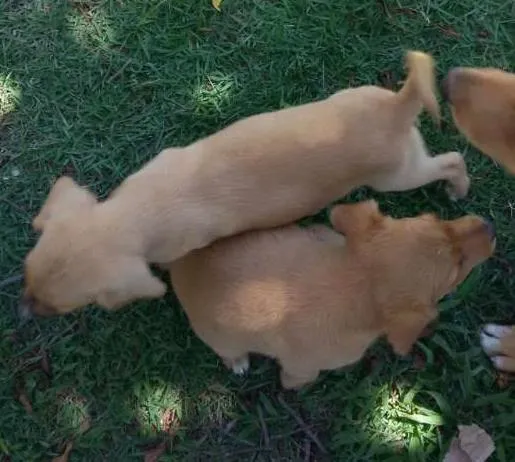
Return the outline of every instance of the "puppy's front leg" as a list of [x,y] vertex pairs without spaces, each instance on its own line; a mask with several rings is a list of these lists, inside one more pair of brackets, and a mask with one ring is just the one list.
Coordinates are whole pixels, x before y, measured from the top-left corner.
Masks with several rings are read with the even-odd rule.
[[[417,188],[439,180],[444,180],[448,182],[447,191],[451,199],[463,198],[467,195],[470,184],[470,179],[467,173],[466,165],[461,154],[457,152],[449,152],[431,157],[420,151],[417,156],[408,161],[404,167],[393,176],[389,178],[389,190],[393,190],[400,191]],[[380,190],[388,190],[383,186]]]
[[448,152],[450,153],[441,154],[432,158],[432,159],[438,163],[438,167],[441,172],[441,179],[447,180],[449,184],[446,189],[450,198],[453,200],[466,197],[470,186],[470,179],[468,175],[466,165],[462,155],[457,152]]

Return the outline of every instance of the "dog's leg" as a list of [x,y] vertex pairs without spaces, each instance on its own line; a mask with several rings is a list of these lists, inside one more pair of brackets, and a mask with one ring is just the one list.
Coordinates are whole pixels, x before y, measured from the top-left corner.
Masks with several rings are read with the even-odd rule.
[[226,356],[222,356],[222,360],[224,364],[227,368],[232,370],[235,374],[240,376],[246,374],[249,369],[250,365],[248,353],[240,356],[230,358]]
[[515,326],[507,326],[492,324],[490,324],[485,326],[481,334],[481,344],[485,352],[490,358],[497,369],[510,372],[515,372]]
[[466,196],[468,192],[470,182],[464,160],[460,153],[456,152],[450,152],[431,157],[421,152],[413,153],[417,157],[410,157],[406,164],[394,174],[389,173],[388,177],[377,179],[368,185],[379,191],[403,191],[417,188],[438,180],[445,180],[449,182],[447,191],[451,199],[462,198]]
[[282,366],[280,378],[283,388],[288,389],[299,389],[303,386],[316,380],[319,374],[319,370],[303,371],[293,371],[286,369]]

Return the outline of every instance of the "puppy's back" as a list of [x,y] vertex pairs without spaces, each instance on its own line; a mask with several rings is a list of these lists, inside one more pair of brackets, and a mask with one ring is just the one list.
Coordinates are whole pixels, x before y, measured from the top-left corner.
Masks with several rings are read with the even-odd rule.
[[[358,272],[346,256],[346,242],[343,236],[322,225],[304,229],[293,225],[276,229],[251,232],[216,242],[207,248],[196,251],[171,264],[170,270],[174,289],[196,333],[222,357],[224,351],[255,352],[278,358],[294,357],[301,361],[312,361],[317,367],[330,369],[358,358],[371,340],[377,335],[377,325],[372,306],[367,300],[367,282],[362,272]],[[350,354],[342,363],[342,351]]]

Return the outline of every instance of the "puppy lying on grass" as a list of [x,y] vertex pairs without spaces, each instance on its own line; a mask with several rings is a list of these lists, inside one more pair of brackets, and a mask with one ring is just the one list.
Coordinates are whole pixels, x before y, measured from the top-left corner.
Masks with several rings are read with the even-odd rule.
[[160,297],[165,291],[165,285],[150,272],[148,263],[166,264],[218,239],[248,230],[268,228],[289,223],[313,213],[357,187],[366,185],[381,191],[399,191],[415,188],[436,180],[448,180],[452,196],[465,196],[470,185],[463,158],[456,151],[430,158],[415,123],[423,105],[438,119],[439,109],[434,93],[433,61],[427,54],[411,51],[407,56],[409,73],[405,86],[397,93],[374,86],[367,86],[341,91],[322,101],[247,118],[187,147],[166,149],[139,171],[125,180],[106,201],[99,203],[91,193],[79,187],[69,177],[57,180],[33,225],[43,234],[25,261],[25,292],[21,313],[55,314],[68,312],[92,302],[112,309],[139,298]]
[[[486,68],[455,68],[449,72],[444,82],[444,93],[450,104],[455,122],[460,131],[479,149],[506,168],[511,174],[515,174],[515,74],[496,69]],[[501,370],[515,372],[515,325],[509,326],[491,324],[486,326],[481,336],[481,343],[486,353],[490,356],[495,367]]]
[[171,278],[174,289],[197,335],[219,355],[227,366],[240,373],[248,367],[248,354],[254,352],[276,358],[281,366],[281,380],[284,388],[296,388],[316,379],[321,370],[334,369],[356,362],[377,338],[384,335],[398,355],[407,354],[428,323],[437,318],[437,301],[456,287],[473,268],[492,254],[495,244],[494,227],[476,216],[467,216],[451,221],[440,220],[431,214],[413,218],[395,219],[382,215],[373,200],[356,204],[335,206],[331,213],[331,221],[336,232],[322,225],[305,229],[292,225],[276,229],[250,232],[215,242],[211,246],[191,253],[170,265]]

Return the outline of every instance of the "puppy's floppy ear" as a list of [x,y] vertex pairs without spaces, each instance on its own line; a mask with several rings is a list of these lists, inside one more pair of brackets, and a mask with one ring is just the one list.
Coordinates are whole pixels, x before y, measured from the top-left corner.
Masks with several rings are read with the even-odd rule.
[[331,211],[330,216],[330,220],[332,225],[335,230],[345,235],[348,235],[356,232],[360,233],[367,230],[371,226],[380,223],[384,217],[379,210],[378,203],[374,200],[368,200],[352,204],[344,204],[335,206]]
[[426,326],[436,319],[437,315],[437,310],[429,305],[416,301],[405,301],[404,303],[391,307],[383,312],[384,316],[384,327],[387,339],[396,354],[403,356],[407,355],[411,350],[414,344],[422,334]]
[[45,225],[49,219],[58,214],[80,211],[85,207],[89,207],[96,203],[96,199],[90,192],[76,184],[70,177],[63,176],[58,179],[53,186],[46,200],[37,216],[34,219],[32,223],[34,229],[38,231],[43,231]]
[[115,309],[132,301],[139,299],[157,298],[163,296],[166,291],[166,285],[152,274],[145,261],[141,259],[129,258],[120,261],[115,265],[110,265],[109,271],[103,281],[106,287],[97,297],[96,303],[108,309]]

